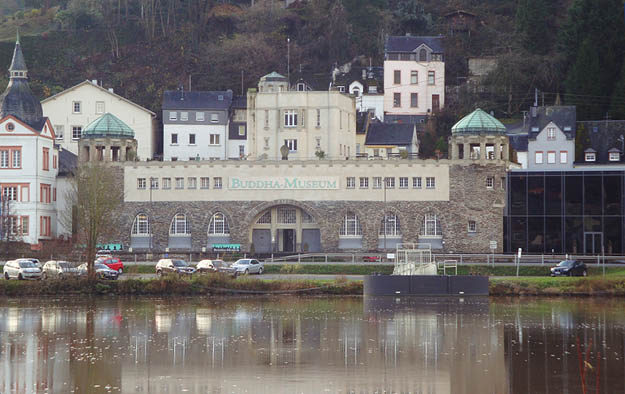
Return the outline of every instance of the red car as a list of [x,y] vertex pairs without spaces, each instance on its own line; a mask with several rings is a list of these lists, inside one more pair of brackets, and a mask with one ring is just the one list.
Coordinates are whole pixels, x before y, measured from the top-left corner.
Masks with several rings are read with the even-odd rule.
[[363,256],[362,260],[364,261],[362,262],[380,262],[381,260],[381,256]]
[[124,273],[123,272],[123,263],[120,258],[116,257],[100,257],[94,262],[104,264],[110,268],[111,269],[116,271],[120,274]]

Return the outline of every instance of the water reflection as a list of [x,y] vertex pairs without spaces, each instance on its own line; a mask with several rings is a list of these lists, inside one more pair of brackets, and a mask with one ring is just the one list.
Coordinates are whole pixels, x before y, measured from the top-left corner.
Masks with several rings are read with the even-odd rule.
[[593,389],[599,384],[601,393],[625,392],[623,353],[625,348],[623,302],[611,300],[523,300],[388,298],[302,298],[240,299],[218,298],[190,299],[140,299],[0,300],[0,393],[66,392],[227,393],[416,393],[420,394],[471,393],[581,393],[577,340],[584,351],[592,343],[587,378]]

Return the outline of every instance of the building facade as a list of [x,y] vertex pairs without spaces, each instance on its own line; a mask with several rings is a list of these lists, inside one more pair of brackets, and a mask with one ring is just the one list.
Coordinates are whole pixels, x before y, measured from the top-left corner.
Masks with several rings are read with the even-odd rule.
[[3,241],[20,241],[35,245],[42,240],[52,239],[58,235],[57,224],[58,218],[56,206],[57,196],[56,179],[59,161],[58,150],[55,146],[55,133],[51,121],[44,116],[40,102],[32,93],[28,84],[28,73],[18,37],[10,67],[10,81],[5,91],[0,97],[0,184],[1,200],[0,227]]
[[56,134],[55,143],[77,155],[79,141],[86,126],[106,113],[111,113],[128,125],[134,130],[138,145],[137,150],[137,160],[152,160],[157,148],[157,140],[155,118],[155,113],[125,98],[114,93],[113,89],[106,89],[99,85],[97,80],[91,81],[87,80],[42,101],[43,113],[48,116],[54,127]]
[[384,109],[385,115],[421,117],[437,112],[445,106],[445,74],[444,51],[441,37],[392,36],[387,39],[385,49],[384,74]]
[[261,78],[257,89],[248,89],[247,100],[247,122],[249,157],[255,159],[281,160],[283,156],[281,147],[286,146],[289,160],[297,160],[316,159],[323,152],[322,157],[337,159],[356,155],[356,112],[354,98],[338,91],[289,91],[287,78],[274,72]]
[[247,144],[247,107],[246,96],[233,97],[228,128],[229,132],[228,145],[228,159],[243,159],[247,158],[249,151]]
[[[500,252],[503,247],[503,211],[506,195],[503,185],[495,180],[504,179],[508,161],[494,156],[487,159],[423,160],[283,160],[199,162],[193,164],[177,162],[126,163],[113,166],[123,181],[125,201],[119,216],[118,232],[114,240],[135,251],[171,252],[176,251],[210,251],[225,243],[243,251],[266,254],[272,253],[393,250],[399,242],[429,243],[434,250],[446,252],[489,252],[493,243]],[[459,137],[464,131],[457,127],[456,133]]]
[[164,161],[213,160],[224,160],[229,157],[228,148],[228,126],[233,95],[231,91],[165,91],[163,97],[163,157]]

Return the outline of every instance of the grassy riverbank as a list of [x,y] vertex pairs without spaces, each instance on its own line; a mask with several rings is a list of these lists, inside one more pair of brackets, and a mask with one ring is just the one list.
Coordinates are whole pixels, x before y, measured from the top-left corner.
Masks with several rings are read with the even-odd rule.
[[204,295],[227,294],[308,294],[343,295],[362,295],[362,281],[351,281],[341,278],[332,281],[314,280],[263,280],[245,277],[234,279],[227,276],[217,275],[209,276],[199,276],[189,279],[170,278],[145,280],[91,281],[84,279],[74,279],[38,281],[0,281],[0,295],[10,296],[78,294],[125,295]]
[[574,277],[574,278],[565,277],[557,278],[546,277],[490,278],[490,296],[625,296],[625,276],[612,275],[604,278],[602,276],[581,278]]

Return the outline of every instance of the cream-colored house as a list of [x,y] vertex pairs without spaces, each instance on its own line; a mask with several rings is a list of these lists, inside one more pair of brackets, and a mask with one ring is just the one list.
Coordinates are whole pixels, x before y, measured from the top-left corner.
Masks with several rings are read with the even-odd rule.
[[247,104],[248,147],[250,159],[282,159],[281,148],[286,145],[289,149],[288,156],[289,160],[316,159],[322,153],[325,158],[340,159],[356,155],[356,108],[354,98],[347,94],[336,91],[289,91],[287,78],[274,72],[261,78],[257,89],[248,89]]
[[52,123],[56,132],[56,143],[75,154],[78,154],[78,142],[81,137],[83,129],[89,124],[106,113],[110,113],[114,115],[134,130],[138,146],[137,155],[139,160],[151,159],[156,151],[157,145],[155,121],[155,113],[125,98],[114,93],[112,88],[107,89],[100,86],[96,80],[92,81],[87,80],[42,101],[44,115],[48,117]]
[[385,116],[392,115],[387,121],[393,121],[407,116],[418,117],[437,112],[444,107],[445,97],[445,65],[443,55],[442,37],[392,36],[387,39],[385,50],[384,73],[384,106]]

